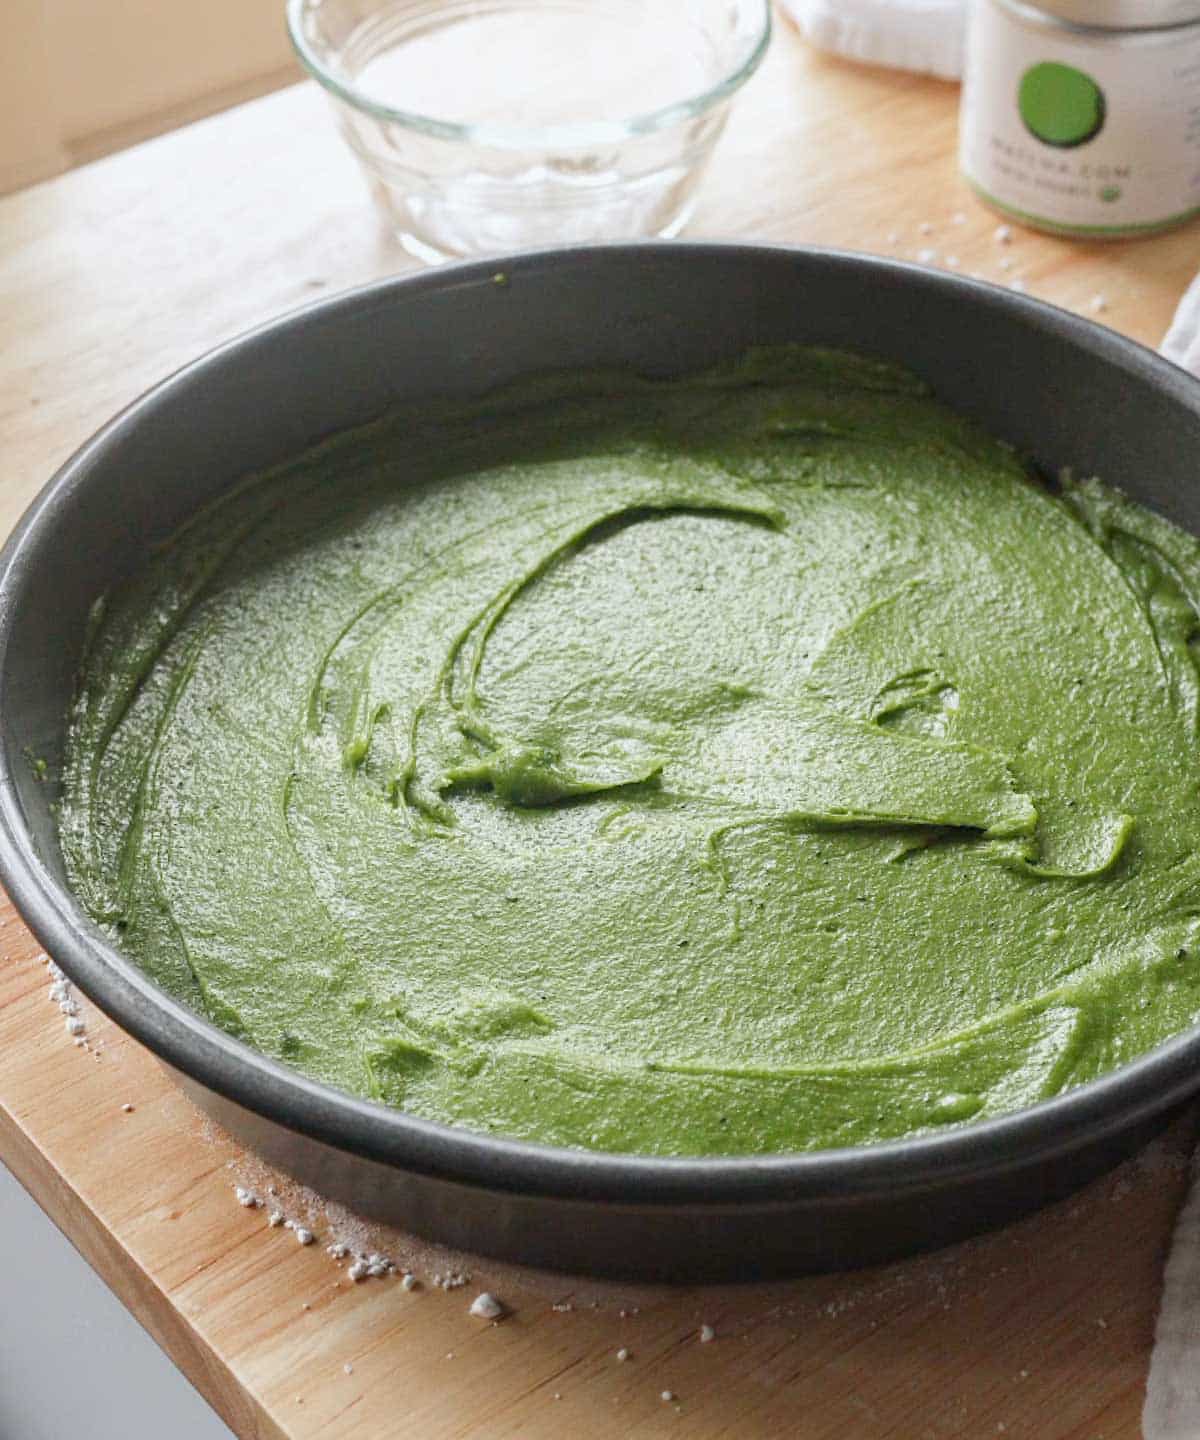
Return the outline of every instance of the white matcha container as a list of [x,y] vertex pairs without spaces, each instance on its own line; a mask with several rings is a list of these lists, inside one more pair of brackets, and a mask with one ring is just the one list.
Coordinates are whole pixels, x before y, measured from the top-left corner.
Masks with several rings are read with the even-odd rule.
[[1036,5],[1017,0],[972,0],[964,75],[959,158],[964,175],[985,201],[1014,220],[1040,229],[1077,236],[1119,238],[1168,227],[1200,214],[1200,0],[1040,0]]

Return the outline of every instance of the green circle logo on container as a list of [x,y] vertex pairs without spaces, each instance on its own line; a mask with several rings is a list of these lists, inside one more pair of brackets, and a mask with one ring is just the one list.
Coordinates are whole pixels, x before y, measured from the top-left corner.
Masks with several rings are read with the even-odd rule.
[[1091,77],[1079,69],[1057,62],[1041,62],[1024,71],[1018,90],[1018,109],[1025,126],[1034,137],[1047,144],[1061,148],[1072,148],[1089,142],[1102,130],[1105,121],[1106,109],[1104,93]]

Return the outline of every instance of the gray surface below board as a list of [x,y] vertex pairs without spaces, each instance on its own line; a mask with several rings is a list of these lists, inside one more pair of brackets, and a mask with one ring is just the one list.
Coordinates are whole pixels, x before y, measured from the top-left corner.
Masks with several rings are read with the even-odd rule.
[[63,1440],[73,1436],[101,1440],[233,1440],[232,1433],[4,1166],[0,1163],[0,1440]]

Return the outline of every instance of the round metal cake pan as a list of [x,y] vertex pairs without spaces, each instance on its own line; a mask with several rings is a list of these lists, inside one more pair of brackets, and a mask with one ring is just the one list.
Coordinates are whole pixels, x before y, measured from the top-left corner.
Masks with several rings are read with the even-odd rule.
[[[528,373],[600,364],[663,375],[714,363],[754,344],[794,341],[858,348],[912,366],[947,400],[1054,472],[1064,466],[1096,475],[1200,533],[1200,383],[1151,352],[1093,323],[1001,288],[892,261],[837,252],[738,245],[654,243],[553,250],[396,278],[322,301],[230,342],[166,380],[113,420],[50,480],[0,554],[0,876],[37,938],[83,992],[160,1058],[199,1105],[258,1153],[333,1199],[437,1241],[531,1265],[649,1280],[733,1280],[863,1265],[953,1241],[1028,1212],[1097,1175],[1145,1141],[1200,1084],[1200,1029],[1193,1029],[1101,1079],[1009,1116],[904,1142],[792,1155],[667,1160],[540,1147],[425,1122],[319,1084],[247,1048],[165,994],[110,945],[67,890],[55,829],[55,778],[90,606],[194,512],[244,476],[397,404],[435,396],[468,397]],[[48,779],[38,778],[30,756],[48,760]]]

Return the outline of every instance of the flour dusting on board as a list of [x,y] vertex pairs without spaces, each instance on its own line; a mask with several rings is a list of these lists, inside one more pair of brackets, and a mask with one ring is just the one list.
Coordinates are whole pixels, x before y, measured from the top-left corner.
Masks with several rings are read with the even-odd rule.
[[63,1018],[65,1032],[77,1046],[89,1052],[99,1054],[99,1045],[94,1050],[88,1034],[87,1020],[81,999],[71,982],[59,966],[47,955],[41,955],[40,960],[46,966],[50,981],[47,998],[56,1005]]
[[[671,1343],[708,1352],[766,1329],[780,1334],[782,1343],[806,1334],[812,1326],[858,1311],[870,1330],[886,1324],[897,1303],[909,1310],[947,1311],[974,1301],[1004,1277],[1028,1275],[1031,1285],[1045,1260],[1047,1237],[1066,1228],[1073,1231],[1110,1205],[1136,1206],[1148,1187],[1158,1188],[1187,1169],[1189,1136],[1176,1126],[1119,1168],[1081,1192],[1005,1230],[984,1235],[939,1252],[871,1270],[741,1286],[702,1287],[686,1292],[694,1307],[679,1309],[680,1290],[662,1285],[623,1283],[556,1274],[460,1253],[370,1221],[300,1185],[245,1151],[229,1162],[231,1181],[312,1232],[325,1258],[352,1288],[394,1285],[404,1297],[473,1286],[473,1293],[501,1305],[504,1315],[551,1311],[563,1324],[604,1325],[611,1336],[608,1354],[634,1367],[660,1321],[670,1316],[678,1331]],[[202,1125],[206,1137],[227,1149],[235,1143],[207,1119]],[[1035,1372],[1039,1357],[1032,1349],[1018,1373],[1023,1380]],[[1094,1317],[1081,1317],[1097,1336],[1106,1333]],[[262,1226],[264,1241],[272,1229],[270,1209]],[[485,1318],[477,1309],[463,1320]]]

